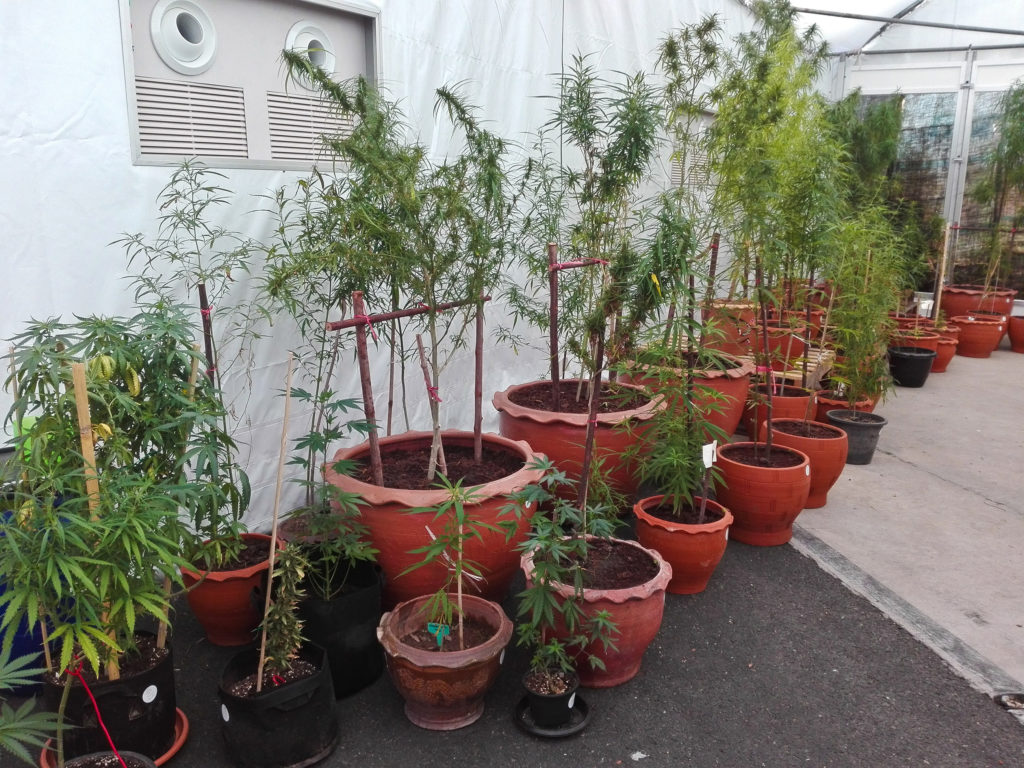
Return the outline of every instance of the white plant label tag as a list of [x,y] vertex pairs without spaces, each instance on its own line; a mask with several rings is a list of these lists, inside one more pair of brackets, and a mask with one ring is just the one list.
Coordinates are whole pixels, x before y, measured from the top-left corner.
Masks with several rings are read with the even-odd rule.
[[714,462],[717,445],[717,439],[711,443],[706,444],[702,447],[703,455],[703,463],[706,468],[710,468]]
[[503,664],[503,663],[505,656],[505,650],[503,649],[500,655],[499,660],[499,665]]
[[808,464],[805,468],[805,474],[806,476],[810,476],[810,468]]
[[150,685],[144,690],[142,694],[142,698],[143,702],[147,704],[152,703],[156,699],[158,691],[157,687],[154,685]]
[[222,704],[221,709],[221,715],[224,722],[229,722],[230,718],[228,710],[226,706]]
[[574,692],[570,697],[568,704],[569,709],[573,709],[575,703],[576,693]]

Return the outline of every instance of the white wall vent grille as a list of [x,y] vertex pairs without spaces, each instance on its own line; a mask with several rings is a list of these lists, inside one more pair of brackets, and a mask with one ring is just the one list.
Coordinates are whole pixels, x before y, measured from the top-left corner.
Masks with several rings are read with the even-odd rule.
[[322,98],[288,93],[267,92],[267,96],[271,157],[276,160],[304,160],[315,161],[329,156],[329,151],[323,144],[321,137],[325,135],[334,136],[345,135],[351,132],[353,124],[351,119],[340,115]]
[[165,155],[188,156],[195,155],[248,158],[248,150],[243,89],[198,82],[173,81],[142,77],[136,77],[135,81],[140,149],[143,156]]

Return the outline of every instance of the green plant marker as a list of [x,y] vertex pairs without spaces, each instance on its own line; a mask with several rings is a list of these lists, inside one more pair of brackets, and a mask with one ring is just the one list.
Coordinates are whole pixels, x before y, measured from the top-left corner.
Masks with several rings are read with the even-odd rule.
[[438,622],[429,622],[427,625],[428,632],[436,638],[439,650],[443,645],[444,638],[450,636],[451,630],[450,626],[446,624]]

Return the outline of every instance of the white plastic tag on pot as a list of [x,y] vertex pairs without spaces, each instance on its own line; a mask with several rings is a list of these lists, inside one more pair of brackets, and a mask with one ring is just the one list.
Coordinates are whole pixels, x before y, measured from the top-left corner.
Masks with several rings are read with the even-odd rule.
[[703,445],[703,463],[706,468],[710,468],[714,462],[717,445],[717,439],[711,443]]

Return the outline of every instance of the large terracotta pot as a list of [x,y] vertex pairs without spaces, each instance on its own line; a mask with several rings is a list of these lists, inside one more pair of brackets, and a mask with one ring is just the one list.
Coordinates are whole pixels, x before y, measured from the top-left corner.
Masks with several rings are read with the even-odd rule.
[[[557,412],[519,405],[516,401],[517,394],[530,387],[549,386],[550,382],[531,382],[513,386],[493,396],[492,404],[499,413],[499,432],[507,438],[526,441],[536,451],[544,454],[572,479],[579,482],[584,456],[584,447],[589,414]],[[638,486],[636,467],[639,458],[645,451],[641,443],[638,453],[629,458],[622,458],[642,436],[645,423],[667,405],[663,400],[650,400],[639,408],[598,414],[595,435],[595,459],[604,461],[609,484],[619,492],[632,497]],[[564,387],[575,388],[579,381],[571,379],[561,381]],[[633,385],[622,385],[643,394],[643,388]]]
[[[239,570],[203,571],[186,568],[181,569],[189,606],[202,626],[211,644],[222,646],[235,646],[246,645],[254,640],[254,633],[262,619],[262,595],[269,566],[269,559]],[[242,535],[243,540],[265,542],[269,546],[271,537],[263,534],[247,533]]]
[[[693,382],[695,389],[694,404],[704,415],[707,420],[729,437],[736,432],[743,414],[751,377],[755,369],[753,363],[722,352],[723,369],[694,369]],[[685,368],[661,368],[645,365],[632,372],[626,372],[620,378],[620,382],[641,385],[656,392],[659,386],[670,386],[678,390],[685,376]],[[671,398],[668,404],[669,408],[679,407]]]
[[1024,316],[1011,316],[1008,321],[1008,330],[1012,352],[1024,353]]
[[[755,341],[753,346],[759,354],[767,354],[772,369],[778,371],[787,370],[795,366],[797,360],[804,356],[807,331],[804,323],[787,320],[777,321],[769,320],[766,326],[759,324],[755,329]],[[768,332],[767,351],[765,345],[764,332],[765,326]]]
[[497,678],[514,627],[498,604],[478,597],[463,595],[464,614],[494,628],[494,634],[483,644],[457,651],[423,650],[406,644],[402,639],[429,621],[427,606],[430,596],[423,596],[402,603],[382,616],[376,633],[384,649],[388,673],[405,702],[405,712],[410,721],[420,727],[432,730],[454,730],[475,722],[483,712],[485,695]]
[[983,319],[975,314],[952,317],[952,321],[960,328],[960,337],[957,349],[958,355],[976,358],[988,358],[997,347],[1001,339],[1006,324],[997,320]]
[[[672,575],[672,567],[657,551],[645,548],[636,542],[612,538],[618,545],[635,547],[644,551],[658,564],[658,572],[651,580],[633,587],[617,589],[583,589],[584,612],[591,616],[600,611],[608,611],[618,631],[614,638],[615,649],[605,648],[601,641],[588,648],[586,652],[602,659],[605,669],[596,669],[581,659],[577,666],[581,686],[602,688],[617,686],[635,677],[641,666],[643,654],[659,630],[664,612],[665,591]],[[522,555],[521,564],[527,579],[531,578],[533,571],[533,552]],[[573,595],[573,588],[568,585],[558,585],[558,590],[564,599]],[[555,633],[565,633],[565,628],[556,626]]]
[[702,307],[702,342],[705,347],[736,355],[749,355],[752,350],[752,332],[755,321],[755,308],[753,303],[748,301],[713,300]]
[[[811,481],[805,509],[823,508],[827,502],[827,493],[839,478],[845,466],[848,450],[848,441],[846,433],[841,429],[826,423],[785,418],[787,419],[772,419],[774,443],[793,448],[807,455],[809,460]],[[827,437],[803,435],[802,427],[804,423],[831,433]]]
[[[815,413],[815,393],[805,389],[788,385],[783,390],[777,386],[772,393],[772,418],[795,418],[804,419]],[[760,384],[750,389],[750,397],[745,407],[743,420],[748,437],[755,441],[763,439],[761,427],[767,417],[767,385]]]
[[890,334],[891,346],[914,347],[937,351],[938,342],[941,337],[938,333],[921,329],[901,329]]
[[[705,507],[709,515],[718,515],[718,519],[700,524],[690,524],[665,520],[648,512],[660,506],[665,497],[660,495],[641,499],[632,507],[637,518],[636,533],[640,545],[658,551],[672,567],[672,577],[665,590],[675,594],[697,594],[705,589],[726,548],[729,528],[733,521],[733,517],[729,510],[714,501],[708,500]],[[701,497],[695,497],[693,503],[696,509],[701,503]]]
[[816,395],[816,403],[814,420],[823,423],[828,423],[827,414],[829,410],[854,410],[864,412],[872,412],[878,402],[874,399],[866,397],[859,400],[851,407],[847,399],[840,396],[833,390],[817,390]]
[[958,339],[948,338],[943,336],[939,338],[936,347],[936,356],[932,363],[931,372],[936,373],[946,371],[950,362],[955,355],[958,345]]
[[1013,301],[1017,291],[1012,289],[998,289],[990,287],[987,292],[984,285],[950,285],[943,288],[939,306],[946,318],[965,315],[974,310],[980,310],[1010,314],[1013,306]]
[[825,310],[812,308],[810,314],[810,320],[808,324],[807,309],[793,310],[785,310],[783,313],[783,318],[792,324],[799,324],[805,327],[810,338],[815,339],[820,338],[825,315]]
[[717,491],[717,500],[731,510],[735,519],[730,534],[734,540],[757,546],[772,546],[784,544],[791,539],[793,523],[806,504],[810,488],[810,469],[808,457],[798,450],[780,445],[774,446],[772,450],[790,453],[799,461],[792,466],[777,468],[747,464],[729,457],[756,444],[751,441],[718,446],[718,464],[723,484]]
[[[439,590],[447,580],[448,570],[443,562],[434,562],[407,573],[402,572],[423,559],[423,555],[410,552],[431,542],[426,526],[432,526],[435,534],[440,534],[443,521],[436,521],[434,512],[411,513],[411,509],[436,506],[449,497],[444,489],[422,490],[382,487],[333,471],[333,464],[339,460],[367,461],[369,445],[364,443],[354,447],[340,450],[324,472],[327,481],[344,491],[358,494],[365,503],[360,508],[360,516],[369,530],[370,543],[378,550],[377,561],[386,576],[382,602],[388,606]],[[483,434],[484,451],[503,451],[514,455],[522,467],[509,475],[472,488],[476,501],[470,513],[475,520],[491,525],[515,518],[501,512],[509,502],[508,495],[539,481],[544,473],[529,467],[539,455],[526,443],[491,434]],[[531,507],[519,515],[512,538],[507,540],[504,531],[482,530],[480,536],[469,539],[465,546],[465,558],[478,564],[485,578],[478,588],[486,599],[503,600],[517,568],[518,558],[515,548],[525,535],[535,508]],[[432,439],[431,432],[410,432],[379,439],[383,462],[392,452],[428,450]],[[441,438],[444,445],[473,446],[473,432],[444,431]]]

